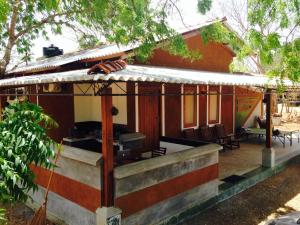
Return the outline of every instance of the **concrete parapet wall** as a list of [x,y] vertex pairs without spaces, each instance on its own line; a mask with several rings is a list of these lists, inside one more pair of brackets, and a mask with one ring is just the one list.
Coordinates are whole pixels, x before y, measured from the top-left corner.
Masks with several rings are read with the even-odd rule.
[[214,144],[198,147],[164,156],[146,160],[116,168],[114,172],[115,186],[115,206],[122,209],[122,224],[154,224],[175,214],[188,208],[205,201],[217,195],[218,193],[218,152],[221,146]]
[[[58,224],[79,225],[92,225],[96,224],[96,217],[94,213],[63,197],[53,192],[49,192],[49,195],[47,207],[47,216],[55,220],[55,221],[59,221]],[[31,194],[36,208],[40,206],[44,201],[45,192],[45,188],[39,186],[39,190],[36,192]]]
[[165,219],[184,211],[189,208],[194,206],[195,204],[199,204],[204,202],[211,198],[212,198],[218,194],[218,179],[216,179],[202,185],[196,187],[188,191],[179,194],[166,200],[160,202],[152,206],[138,212],[126,218],[122,219],[122,225],[136,225],[151,224],[155,224]]
[[102,181],[101,180],[101,171],[100,164],[98,165],[93,165],[82,162],[72,159],[69,158],[65,156],[61,156],[58,162],[58,166],[55,170],[55,172],[59,174],[67,177],[74,180],[92,187],[96,189],[101,190]]
[[[76,225],[86,225],[95,224],[95,212],[98,207],[101,207],[101,188],[102,184],[101,179],[102,162],[101,164],[102,155],[99,153],[90,152],[83,150],[66,146],[60,156],[52,178],[50,188],[49,203],[47,208],[50,213],[69,224]],[[35,173],[36,177],[35,182],[41,187],[38,192],[33,193],[32,195],[34,203],[41,204],[43,201],[43,194],[44,190],[47,186],[51,172],[48,170],[31,164],[31,170]]]

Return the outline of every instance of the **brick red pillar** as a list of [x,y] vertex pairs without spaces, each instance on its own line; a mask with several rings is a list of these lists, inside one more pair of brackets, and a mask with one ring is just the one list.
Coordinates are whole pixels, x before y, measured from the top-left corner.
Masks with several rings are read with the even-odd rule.
[[114,201],[113,200],[113,168],[114,164],[113,151],[113,129],[112,106],[112,97],[111,95],[112,91],[109,87],[102,93],[105,94],[101,96],[101,100],[102,122],[102,145],[103,167],[103,197],[102,206],[108,207],[113,206]]
[[272,92],[269,88],[266,93],[266,148],[271,148],[272,146]]

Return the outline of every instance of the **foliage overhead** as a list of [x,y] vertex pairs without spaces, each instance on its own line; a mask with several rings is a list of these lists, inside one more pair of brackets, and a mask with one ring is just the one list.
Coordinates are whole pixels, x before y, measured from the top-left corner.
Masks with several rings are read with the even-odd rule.
[[104,43],[102,43],[96,36],[89,34],[82,34],[78,39],[78,43],[80,50],[83,50],[96,47],[97,46],[101,46],[106,44]]
[[[169,48],[173,54],[179,54],[186,58],[192,58],[197,54],[191,54],[184,42],[168,24],[167,17],[177,5],[178,1],[170,0],[158,1],[154,3],[148,0],[63,0],[0,0],[0,51],[2,55],[0,58],[0,75],[4,77],[7,66],[11,60],[13,50],[16,50],[19,56],[27,59],[33,45],[33,41],[40,36],[48,37],[49,33],[62,34],[65,27],[71,28],[75,31],[79,38],[84,36],[88,38],[89,43],[95,43],[91,35],[104,37],[107,42],[120,44],[139,43],[142,45],[137,52],[142,60],[149,57],[158,40],[165,40],[169,39],[168,44]],[[211,6],[211,0],[199,0],[198,8],[204,13]]]
[[[247,57],[251,57],[259,69],[261,73],[265,73],[282,81],[283,78],[288,78],[295,82],[299,82],[300,76],[300,0],[293,0],[289,1],[281,0],[267,0],[263,1],[259,0],[248,0],[248,21],[241,25],[243,32],[240,39],[235,35],[225,30],[218,24],[212,25],[204,31],[204,36],[209,40],[213,39],[223,43],[228,43],[233,47],[237,54],[237,62],[240,62]],[[237,20],[241,20],[241,15],[237,15]],[[237,22],[242,23],[242,21]]]
[[32,190],[36,190],[37,186],[34,182],[34,175],[30,169],[30,164],[35,163],[33,164],[49,168],[53,166],[50,160],[56,154],[54,153],[55,143],[47,135],[46,131],[49,129],[57,126],[56,122],[50,117],[43,112],[42,108],[34,104],[27,102],[21,102],[15,101],[5,108],[3,115],[3,119],[0,123],[0,200],[4,202],[11,201],[26,201],[28,197],[28,191]]
[[210,10],[212,6],[212,0],[198,0],[198,5],[197,3],[198,10],[200,13],[204,14]]

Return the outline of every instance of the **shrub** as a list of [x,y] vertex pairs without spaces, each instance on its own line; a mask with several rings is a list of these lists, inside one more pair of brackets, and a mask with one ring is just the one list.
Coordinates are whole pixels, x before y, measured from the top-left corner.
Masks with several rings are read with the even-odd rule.
[[3,119],[0,123],[0,199],[2,202],[19,201],[26,201],[28,198],[28,192],[31,190],[35,191],[38,187],[34,182],[34,175],[29,166],[33,163],[39,166],[49,168],[53,166],[50,159],[54,157],[55,142],[46,134],[48,129],[58,126],[56,122],[50,117],[44,113],[41,107],[27,101],[23,102],[15,101],[5,108],[2,115]]

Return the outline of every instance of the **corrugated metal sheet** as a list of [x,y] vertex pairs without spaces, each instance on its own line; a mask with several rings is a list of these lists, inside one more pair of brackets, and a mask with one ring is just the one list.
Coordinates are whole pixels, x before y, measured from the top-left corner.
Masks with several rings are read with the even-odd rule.
[[[276,80],[270,80],[264,76],[239,75],[224,73],[210,72],[193,70],[165,68],[161,67],[143,66],[128,65],[125,69],[105,75],[106,74],[99,74],[87,75],[88,69],[65,72],[29,76],[0,80],[0,87],[9,86],[18,86],[36,84],[68,82],[91,81],[106,81],[110,80],[119,81],[152,82],[187,84],[196,84],[219,85],[249,86],[258,87],[276,87],[277,83]],[[283,80],[284,84],[289,87],[300,87],[287,80]]]
[[[111,55],[120,54],[124,52],[132,50],[138,47],[139,45],[137,42],[136,44],[126,45],[114,45],[116,44],[104,46],[98,48],[80,51],[75,52],[66,54],[59,56],[49,58],[31,63],[29,65],[15,68],[15,69],[8,71],[9,74],[13,73],[17,73],[29,71],[43,70],[52,68],[56,68],[62,65],[82,60],[105,57]],[[189,26],[177,31],[182,34],[199,29],[202,27],[218,22],[225,20],[223,19],[215,20],[193,26]]]
[[112,45],[100,47],[98,48],[81,51],[66,54],[59,56],[48,58],[43,60],[37,61],[26,66],[20,67],[18,67],[10,71],[8,71],[9,75],[11,73],[16,73],[30,71],[40,70],[54,68],[70,63],[82,60],[91,59],[101,57],[105,58],[104,57],[116,54],[125,52],[133,49],[137,47],[139,45],[135,44],[137,45],[120,46],[116,45]]

